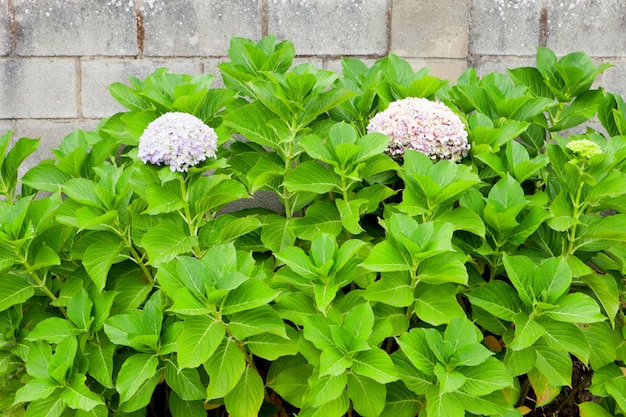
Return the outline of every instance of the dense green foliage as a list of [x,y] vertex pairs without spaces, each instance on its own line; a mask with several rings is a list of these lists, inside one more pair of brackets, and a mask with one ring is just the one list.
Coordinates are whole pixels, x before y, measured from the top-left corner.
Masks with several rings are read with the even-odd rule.
[[[369,67],[355,59],[344,59],[342,74],[304,64],[293,67],[294,46],[269,37],[257,42],[233,38],[228,62],[219,65],[226,88],[211,88],[212,76],[175,75],[161,69],[144,80],[131,79],[132,86],[113,84],[110,93],[129,110],[103,120],[95,132],[71,132],[50,159],[25,172],[18,192],[18,167],[38,147],[38,140],[20,139],[9,150],[10,132],[0,138],[0,324],[0,415],[35,417],[145,417],[156,387],[165,387],[172,417],[199,417],[225,410],[234,417],[296,413],[299,417],[382,416],[405,417],[518,416],[553,402],[560,392],[590,391],[594,400],[579,404],[581,416],[626,415],[626,330],[624,318],[626,255],[626,105],[621,97],[590,87],[607,65],[597,66],[582,52],[558,58],[547,48],[538,48],[537,65],[479,77],[470,68],[452,86],[392,55]],[[386,156],[387,136],[365,131],[370,118],[396,100],[411,96],[441,101],[456,111],[466,125],[472,150],[460,163],[434,160],[409,150],[401,161]],[[141,162],[137,156],[138,139],[150,121],[170,110],[194,114],[218,132],[221,145],[217,156],[183,173]],[[279,213],[254,205],[242,210],[229,204],[260,192],[271,192],[283,208]],[[575,363],[589,370],[587,381],[572,380]]]

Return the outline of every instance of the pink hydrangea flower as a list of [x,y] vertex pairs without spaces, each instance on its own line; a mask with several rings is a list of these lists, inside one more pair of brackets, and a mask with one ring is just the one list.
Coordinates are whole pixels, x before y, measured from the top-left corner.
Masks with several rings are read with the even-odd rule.
[[448,159],[456,162],[466,155],[470,148],[464,124],[454,112],[442,103],[420,98],[411,97],[390,103],[387,109],[375,115],[370,121],[367,127],[368,133],[375,132],[380,132],[390,137],[387,153],[394,158],[399,159],[407,149],[419,151],[425,154],[434,160]]
[[172,112],[164,114],[150,123],[139,138],[138,156],[145,163],[150,163],[159,165],[164,164],[169,165],[171,171],[186,172],[190,166],[194,166],[210,157],[215,157],[217,146],[217,135],[214,130],[199,119],[191,114],[179,112]]

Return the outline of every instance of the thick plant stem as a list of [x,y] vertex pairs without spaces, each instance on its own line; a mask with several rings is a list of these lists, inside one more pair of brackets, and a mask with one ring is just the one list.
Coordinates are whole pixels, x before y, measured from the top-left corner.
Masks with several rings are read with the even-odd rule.
[[139,253],[134,246],[128,234],[129,232],[121,229],[121,226],[116,219],[116,225],[117,227],[113,229],[122,239],[124,244],[128,249],[130,254],[130,259],[134,262],[140,267],[146,278],[151,284],[154,282],[154,278],[151,272],[143,261],[143,257]]
[[[183,198],[185,204],[184,209],[184,213],[183,217],[185,221],[188,226],[189,236],[197,236],[198,229],[195,224],[195,220],[192,216],[189,206],[189,195],[187,187],[186,188],[185,178],[181,177],[180,180],[181,190],[181,194]],[[199,246],[197,244],[193,246],[193,253],[196,258],[200,259],[202,256],[202,252]]]
[[[577,222],[579,217],[581,205],[580,204],[580,200],[584,183],[580,182],[577,189],[575,198],[573,202],[573,217]],[[576,239],[577,224],[573,224],[569,230],[567,255],[573,255],[574,251],[574,243]],[[581,168],[582,170],[584,167],[584,163]]]
[[[20,260],[26,271],[36,283],[38,288],[42,290],[48,297],[53,303],[55,301],[59,298],[47,287],[45,278],[40,278],[36,271],[33,268],[27,261],[24,257]],[[68,316],[65,308],[58,306],[59,309],[65,318],[69,320],[69,316]]]

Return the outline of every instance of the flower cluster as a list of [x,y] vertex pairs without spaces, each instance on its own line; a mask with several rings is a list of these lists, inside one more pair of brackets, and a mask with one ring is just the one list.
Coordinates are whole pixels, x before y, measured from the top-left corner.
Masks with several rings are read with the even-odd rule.
[[601,154],[602,150],[599,145],[587,139],[581,139],[579,140],[574,140],[568,143],[566,147],[576,154],[583,158],[587,158],[588,159],[595,155]]
[[470,148],[464,124],[454,112],[442,103],[420,98],[409,97],[405,99],[392,102],[387,109],[375,115],[367,126],[368,133],[375,132],[380,132],[390,137],[387,153],[394,158],[401,158],[406,149],[420,151],[434,160],[448,159],[456,162],[466,155]]
[[215,157],[217,146],[217,135],[213,129],[191,114],[179,112],[171,112],[164,114],[150,123],[142,134],[139,141],[138,156],[145,163],[149,162],[158,165],[165,164],[170,166],[171,171],[186,172],[190,166],[194,166],[210,157]]

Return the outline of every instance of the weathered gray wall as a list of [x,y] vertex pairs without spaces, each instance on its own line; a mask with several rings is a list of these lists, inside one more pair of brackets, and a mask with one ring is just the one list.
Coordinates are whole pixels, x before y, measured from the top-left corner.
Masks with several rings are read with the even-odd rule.
[[468,66],[476,67],[480,73],[534,63],[535,46],[549,46],[560,56],[569,52],[583,50],[600,62],[610,61],[616,65],[604,73],[598,82],[611,91],[626,95],[626,0],[0,0],[0,131],[15,130],[15,136],[41,137],[47,146],[53,147],[68,133],[78,128],[92,129],[99,119],[122,109],[108,94],[107,86],[113,82],[127,80],[128,76],[144,77],[160,66],[168,66],[173,72],[190,73],[215,72],[215,65],[225,59],[231,35],[258,39],[268,34],[293,41],[300,59],[310,61],[324,68],[339,70],[341,56],[354,56],[371,62],[391,52],[405,58],[416,68],[429,65],[432,74],[453,80]]

